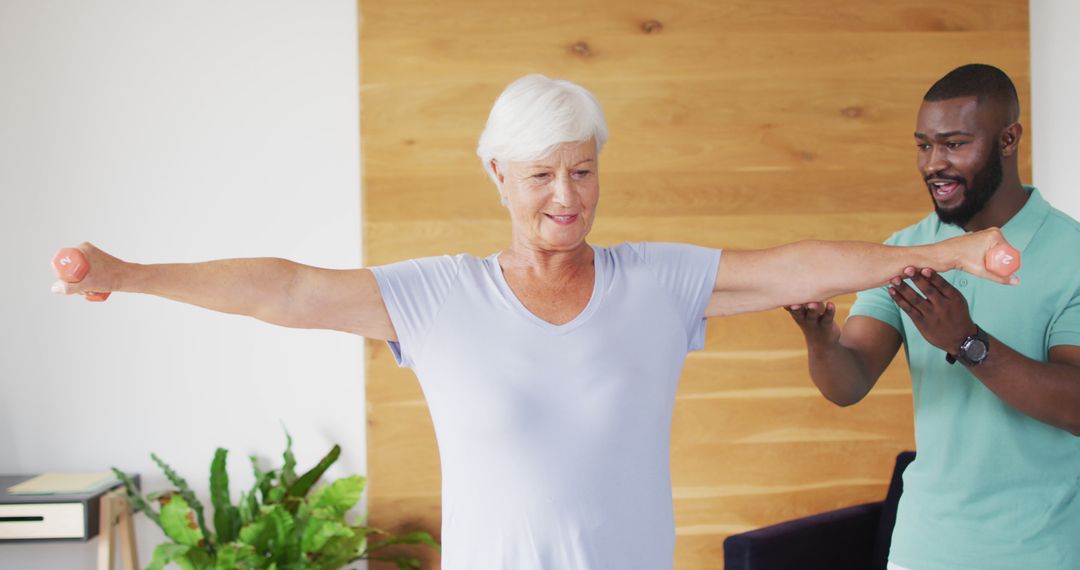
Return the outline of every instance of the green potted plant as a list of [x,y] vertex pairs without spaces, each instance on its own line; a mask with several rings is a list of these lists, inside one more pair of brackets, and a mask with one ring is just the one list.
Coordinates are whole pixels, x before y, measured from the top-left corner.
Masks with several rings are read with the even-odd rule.
[[184,570],[335,570],[360,560],[379,560],[393,562],[401,570],[421,568],[418,559],[401,555],[383,555],[380,551],[389,546],[401,544],[422,544],[438,549],[438,545],[429,533],[418,531],[394,536],[356,521],[347,522],[347,513],[360,500],[366,481],[364,477],[357,475],[342,478],[318,487],[314,484],[338,458],[341,450],[338,444],[310,470],[298,476],[290,436],[286,433],[287,444],[281,469],[261,470],[254,456],[250,457],[255,481],[249,492],[242,492],[236,504],[231,501],[226,463],[228,450],[217,448],[210,470],[210,492],[213,509],[213,532],[207,527],[203,506],[185,480],[155,454],[150,456],[176,488],[142,495],[127,474],[115,468],[114,472],[125,485],[128,499],[136,512],[141,511],[161,528],[170,541],[156,546],[149,570],[160,570],[172,562]]

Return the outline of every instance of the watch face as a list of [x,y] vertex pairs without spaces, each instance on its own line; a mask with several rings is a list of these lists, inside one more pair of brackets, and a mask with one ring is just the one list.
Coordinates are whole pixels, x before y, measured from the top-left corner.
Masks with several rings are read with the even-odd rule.
[[963,348],[964,354],[968,360],[975,362],[981,362],[986,357],[987,351],[987,345],[978,339],[971,339]]

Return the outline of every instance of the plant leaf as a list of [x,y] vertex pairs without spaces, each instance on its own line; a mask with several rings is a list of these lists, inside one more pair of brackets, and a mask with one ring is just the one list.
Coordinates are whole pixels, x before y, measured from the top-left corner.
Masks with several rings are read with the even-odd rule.
[[237,548],[230,544],[220,544],[216,554],[215,568],[218,570],[235,570],[238,566],[240,558]]
[[239,517],[240,526],[250,523],[254,518],[255,511],[253,509],[246,493],[242,492],[241,493],[237,503],[238,507],[237,510]]
[[223,448],[217,448],[211,465],[210,484],[211,500],[214,510],[214,522],[218,544],[225,544],[235,540],[240,524],[240,515],[238,509],[231,504],[227,466],[227,450]]
[[364,477],[356,475],[339,479],[315,491],[309,498],[308,502],[312,510],[324,510],[336,517],[342,517],[359,502],[366,482]]
[[182,495],[172,495],[163,505],[161,511],[161,525],[166,535],[178,544],[193,547],[201,547],[205,539],[205,535],[195,521],[194,512],[185,500]]
[[289,486],[288,492],[288,496],[295,497],[302,497],[306,496],[311,487],[338,458],[341,452],[340,445],[334,445],[328,454],[322,458],[317,465],[302,476],[293,484]]
[[[186,502],[195,513],[198,526],[204,536],[209,536],[209,532],[206,526],[203,511],[203,505],[197,498],[187,482],[174,470],[154,453],[151,453],[151,458],[162,470],[166,476],[175,486]],[[213,545],[208,546],[212,551]]]
[[297,477],[295,472],[296,460],[292,450],[292,438],[286,429],[285,433],[287,440],[287,445],[283,454],[284,462],[280,475],[280,479],[284,487],[290,487],[295,481]]
[[[191,548],[185,545],[170,543],[162,543],[155,548],[152,559],[146,570],[163,570],[168,563],[175,562],[186,570],[192,569],[190,562],[186,560],[186,555]],[[183,558],[183,563],[177,560]]]
[[301,553],[304,554],[321,551],[332,538],[350,538],[354,536],[354,531],[341,522],[314,518],[308,520],[304,528],[301,543]]
[[216,555],[216,560],[214,566],[214,570],[232,570],[255,569],[260,567],[261,560],[255,550],[251,545],[238,543],[230,543],[220,547]]
[[269,495],[266,501],[265,500],[266,504],[273,505],[280,504],[284,500],[286,495],[286,491],[284,487],[278,486],[273,486],[270,490]]
[[372,552],[390,546],[400,544],[422,544],[440,550],[440,546],[429,533],[422,531],[415,531],[396,536],[392,536],[386,539],[375,542],[369,544],[367,552]]
[[213,555],[207,552],[206,550],[193,548],[188,551],[186,558],[191,564],[194,570],[214,570],[214,560]]
[[295,548],[298,554],[299,546],[295,536],[295,522],[291,514],[283,506],[275,505],[266,513],[270,526],[270,540],[269,549],[272,559],[278,562],[284,562],[295,559],[289,555]]
[[257,458],[253,455],[249,457],[252,467],[254,475],[254,484],[250,494],[249,499],[253,510],[257,510],[256,489],[261,495],[263,504],[268,504],[268,499],[273,479],[277,475],[274,470],[264,472],[259,468]]
[[255,551],[259,553],[266,553],[268,550],[268,546],[270,538],[270,527],[268,522],[269,518],[263,517],[257,519],[251,523],[242,527],[239,532],[239,542],[252,546]]
[[144,512],[147,517],[160,527],[161,527],[160,517],[157,513],[140,494],[131,477],[125,473],[112,466],[112,471],[121,481],[124,485],[128,501],[132,506],[134,512]]
[[[349,536],[336,536],[327,541],[318,552],[317,559],[319,568],[339,568],[360,559],[366,543],[366,534],[361,528],[349,528]],[[308,559],[315,558],[309,554]]]

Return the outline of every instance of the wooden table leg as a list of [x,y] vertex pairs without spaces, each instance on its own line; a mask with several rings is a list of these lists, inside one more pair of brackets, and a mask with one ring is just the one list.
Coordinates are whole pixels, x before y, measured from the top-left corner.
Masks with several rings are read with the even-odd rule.
[[98,570],[114,570],[114,564],[113,531],[116,521],[116,514],[114,510],[113,491],[101,496],[99,505],[100,515],[98,541]]
[[135,538],[134,519],[134,514],[130,505],[125,495],[121,494],[117,496],[117,502],[121,507],[121,513],[119,521],[119,527],[120,543],[122,566],[123,570],[138,570],[138,564],[137,547]]
[[122,570],[137,570],[138,566],[137,549],[135,539],[133,513],[123,489],[116,489],[100,497],[100,518],[98,542],[98,570],[114,570],[115,558],[114,542],[119,534]]

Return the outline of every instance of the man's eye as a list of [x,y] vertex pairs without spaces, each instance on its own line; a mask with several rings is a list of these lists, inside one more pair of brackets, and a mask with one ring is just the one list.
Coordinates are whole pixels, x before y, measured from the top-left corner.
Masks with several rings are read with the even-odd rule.
[[965,144],[966,143],[960,142],[948,142],[947,144],[946,142],[946,147],[951,150],[955,150],[959,148]]

